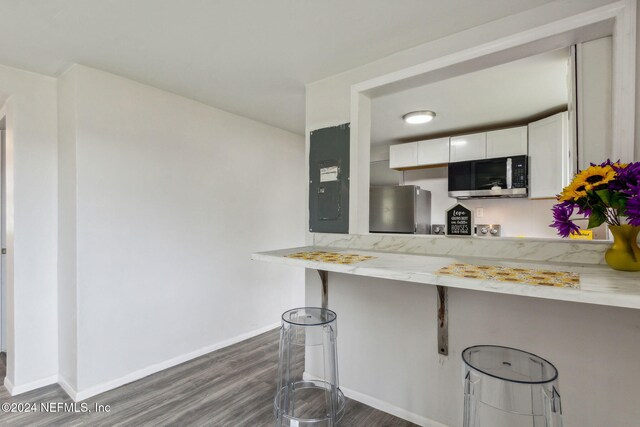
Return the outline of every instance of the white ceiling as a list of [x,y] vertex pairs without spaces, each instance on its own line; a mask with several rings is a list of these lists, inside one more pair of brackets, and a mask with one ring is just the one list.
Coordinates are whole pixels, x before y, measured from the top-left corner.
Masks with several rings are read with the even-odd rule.
[[216,107],[299,133],[304,131],[304,84],[359,66],[398,51],[547,3],[552,0],[395,0],[182,0],[0,0],[0,63],[56,77],[72,63],[79,63],[117,74],[191,98]]
[[[371,145],[384,145],[429,137],[463,130],[517,122],[567,105],[569,93],[567,83],[569,49],[565,48],[430,84],[377,98],[372,101]],[[408,125],[402,119],[402,114],[418,110],[431,110],[437,113],[433,122],[420,125]]]

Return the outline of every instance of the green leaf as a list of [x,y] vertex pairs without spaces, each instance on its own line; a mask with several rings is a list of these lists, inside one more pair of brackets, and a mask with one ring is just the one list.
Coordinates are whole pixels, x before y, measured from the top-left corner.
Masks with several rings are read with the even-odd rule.
[[594,208],[589,218],[587,228],[594,228],[599,226],[605,222],[606,218],[603,211],[602,211],[600,207],[596,208]]
[[611,204],[611,200],[612,192],[606,189],[600,189],[602,190],[597,190],[596,193],[601,200],[607,205],[610,206]]
[[624,211],[626,204],[628,196],[628,195],[625,194],[620,192],[613,192],[611,198],[611,207],[619,211]]

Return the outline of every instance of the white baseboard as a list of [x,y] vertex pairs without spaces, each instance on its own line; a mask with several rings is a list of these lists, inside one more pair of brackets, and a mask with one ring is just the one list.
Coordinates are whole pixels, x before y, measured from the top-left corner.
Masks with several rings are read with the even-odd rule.
[[75,402],[78,402],[124,385],[161,371],[209,353],[251,338],[271,330],[280,326],[280,322],[266,326],[191,352],[167,360],[133,372],[119,378],[79,391],[74,389],[61,377],[59,384]]
[[63,376],[60,375],[58,379],[58,383],[61,387],[71,398],[75,402],[77,402],[77,393],[76,391]]
[[345,387],[340,387],[346,397],[360,402],[377,409],[395,416],[406,420],[424,427],[449,427],[446,425],[438,422],[414,413],[389,403],[376,398]]
[[[396,406],[390,403],[343,386],[339,386],[343,393],[347,398],[352,399],[379,410],[419,425],[423,427],[449,427],[446,425]],[[304,379],[316,379],[318,378],[305,372],[303,374]]]
[[24,393],[46,386],[58,383],[58,375],[54,375],[49,377],[48,377],[28,383],[16,386],[6,377],[4,379],[4,385],[8,392],[13,396]]

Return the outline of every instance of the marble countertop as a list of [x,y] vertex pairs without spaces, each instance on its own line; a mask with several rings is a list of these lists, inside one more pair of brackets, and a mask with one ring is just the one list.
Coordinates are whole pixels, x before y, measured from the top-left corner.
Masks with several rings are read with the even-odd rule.
[[[447,256],[430,256],[322,246],[306,246],[251,254],[251,258],[255,260],[340,273],[420,283],[481,291],[602,305],[640,309],[640,272],[616,272],[605,265],[587,265],[547,262],[515,261],[503,261],[487,258]],[[580,288],[566,288],[512,283],[494,280],[462,278],[458,277],[436,275],[437,270],[452,263],[459,263],[574,272],[580,274]],[[376,258],[348,265],[313,261],[285,257],[287,255],[305,251],[325,251],[373,256]]]

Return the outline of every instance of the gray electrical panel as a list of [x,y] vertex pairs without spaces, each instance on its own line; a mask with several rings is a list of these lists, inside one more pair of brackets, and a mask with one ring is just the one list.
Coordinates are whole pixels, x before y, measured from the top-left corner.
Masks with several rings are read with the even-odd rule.
[[349,187],[350,155],[350,128],[348,123],[341,125],[312,131],[310,135],[309,174],[309,231],[314,232],[339,233],[348,233],[349,223]]

